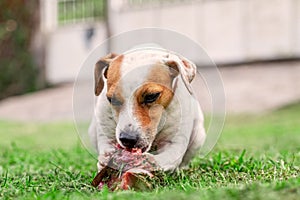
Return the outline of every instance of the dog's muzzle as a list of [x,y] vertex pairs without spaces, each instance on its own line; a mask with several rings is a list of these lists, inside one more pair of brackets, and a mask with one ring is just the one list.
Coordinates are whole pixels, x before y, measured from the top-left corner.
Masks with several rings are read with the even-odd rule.
[[127,149],[132,149],[134,148],[141,149],[143,153],[147,151],[149,146],[140,136],[139,132],[135,131],[121,131],[119,137],[120,145]]

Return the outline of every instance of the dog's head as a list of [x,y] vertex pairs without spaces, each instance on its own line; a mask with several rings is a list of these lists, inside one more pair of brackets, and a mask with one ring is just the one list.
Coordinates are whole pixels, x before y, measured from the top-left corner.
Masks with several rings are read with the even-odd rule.
[[[142,51],[118,55],[114,54],[110,54],[100,59],[95,66],[95,95],[98,96],[102,92],[111,106],[113,114],[117,124],[116,131],[116,138],[119,144],[126,148],[139,148],[144,152],[149,150],[155,138],[156,134],[160,131],[160,127],[163,123],[165,119],[164,115],[164,111],[172,101],[178,80],[181,79],[189,92],[193,93],[190,84],[196,73],[196,67],[193,63],[182,57],[169,52],[151,51]],[[106,91],[101,91],[106,83]]]

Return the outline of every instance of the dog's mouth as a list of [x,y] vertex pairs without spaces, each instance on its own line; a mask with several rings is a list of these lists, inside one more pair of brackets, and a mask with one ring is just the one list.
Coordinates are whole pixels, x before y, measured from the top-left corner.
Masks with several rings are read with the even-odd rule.
[[144,153],[148,150],[148,146],[146,146],[142,148],[137,148],[139,147],[135,148],[128,148],[130,149],[126,148],[127,151],[132,152],[139,152]]
[[130,152],[133,153],[139,152],[144,153],[148,151],[148,147],[149,147],[148,145],[144,147],[137,147],[131,148],[125,147],[122,145],[118,144],[117,147],[121,149],[125,149],[125,150]]

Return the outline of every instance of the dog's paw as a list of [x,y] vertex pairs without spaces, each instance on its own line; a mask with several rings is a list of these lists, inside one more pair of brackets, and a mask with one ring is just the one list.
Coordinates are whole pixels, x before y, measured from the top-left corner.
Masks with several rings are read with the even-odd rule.
[[178,168],[180,164],[182,159],[175,159],[173,160],[167,157],[165,156],[167,155],[162,154],[158,154],[156,155],[152,155],[155,161],[161,170],[166,171],[173,171]]
[[142,154],[142,158],[141,160],[143,164],[142,164],[144,169],[147,169],[149,171],[158,171],[162,169],[162,168],[159,164],[155,158],[156,157],[152,154],[148,153],[144,153]]

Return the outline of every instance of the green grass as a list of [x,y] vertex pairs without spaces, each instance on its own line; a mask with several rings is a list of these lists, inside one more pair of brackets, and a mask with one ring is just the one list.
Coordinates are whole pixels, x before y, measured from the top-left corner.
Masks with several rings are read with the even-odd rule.
[[145,192],[126,191],[110,192],[106,189],[99,191],[93,188],[90,183],[96,172],[96,160],[81,146],[72,123],[59,123],[37,124],[32,123],[0,122],[0,199],[93,199],[97,198],[110,199],[249,199],[298,199],[300,192],[300,105],[296,104],[274,112],[260,115],[250,115],[228,116],[223,133],[215,149],[204,158],[197,157],[193,160],[188,169],[179,171],[172,174],[163,174],[160,179],[154,179],[156,183],[153,190]]

